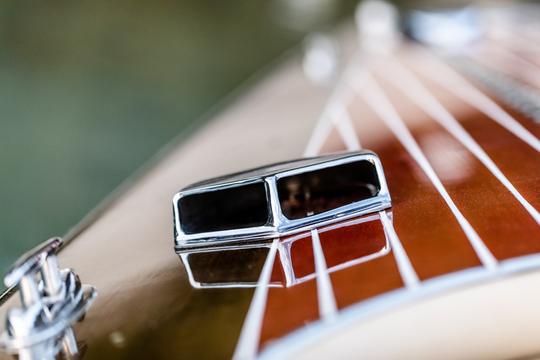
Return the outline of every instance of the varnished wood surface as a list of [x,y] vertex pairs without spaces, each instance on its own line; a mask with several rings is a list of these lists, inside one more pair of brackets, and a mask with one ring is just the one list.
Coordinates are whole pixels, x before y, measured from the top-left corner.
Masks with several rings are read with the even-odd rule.
[[[382,73],[393,65],[383,57],[378,59],[368,68],[406,125],[457,206],[498,261],[536,254],[540,251],[540,226],[522,204],[510,193],[497,176],[480,161],[463,142],[463,138],[453,136],[405,93]],[[393,199],[392,209],[395,229],[420,279],[424,280],[470,268],[481,269],[481,264],[469,240],[438,192],[419,166],[413,154],[408,152],[368,104],[356,96],[348,110],[360,144],[379,154],[384,165],[389,188]],[[412,47],[397,55],[399,60],[417,76],[423,85],[461,125],[501,170],[508,179],[533,207],[538,208],[540,163],[538,152],[485,114],[434,83],[424,73],[431,63]],[[375,276],[377,280],[365,281],[358,272],[363,268],[374,265],[376,261],[355,266],[331,276],[336,300],[340,301],[343,289],[365,295],[349,303],[356,304],[379,293],[393,290],[384,288],[385,282],[380,274],[392,274],[388,267],[382,273],[373,268],[366,272],[371,276]],[[322,153],[348,150],[347,143],[336,127],[325,141]],[[499,102],[500,106],[526,127],[537,133],[538,127],[530,118],[509,109]],[[497,99],[488,89],[470,79],[474,86],[492,98]],[[378,351],[374,348],[385,342],[381,337],[372,347],[372,356],[377,353],[389,355],[389,351]],[[333,345],[348,346],[337,339],[328,339]],[[371,294],[368,289],[374,284],[380,289]],[[428,346],[424,354],[437,352]],[[344,279],[342,284],[335,280],[338,276]],[[431,324],[435,328],[441,328],[442,324]],[[406,78],[394,78],[399,82]],[[479,351],[473,345],[470,350]],[[421,95],[415,92],[412,97]],[[356,345],[349,346],[360,350]],[[364,331],[362,336],[369,337]]]
[[[173,252],[170,201],[174,192],[192,182],[270,162],[295,158],[302,154],[328,95],[325,91],[315,88],[301,76],[298,57],[284,63],[282,67],[185,144],[177,148],[124,194],[94,223],[78,236],[60,255],[61,265],[75,268],[82,280],[98,287],[99,295],[84,322],[76,326],[78,338],[86,346],[85,358],[228,358],[233,354],[253,293],[253,289],[191,289],[179,258]],[[457,358],[473,354],[488,357],[499,356],[496,350],[504,347],[504,335],[515,341],[518,329],[521,335],[517,346],[506,347],[503,356],[522,356],[540,350],[536,340],[537,318],[526,313],[535,310],[537,302],[523,301],[523,296],[539,297],[534,288],[538,275],[495,278],[477,288],[464,288],[454,293],[448,291],[409,301],[408,306],[396,307],[336,330],[333,336],[319,338],[294,354],[311,358],[331,354],[352,355],[345,349],[366,349],[365,354],[373,357],[401,355],[420,358],[435,354],[441,344]],[[435,284],[443,276],[468,270],[472,273],[484,271],[480,260],[455,216],[417,162],[365,100],[357,95],[348,107],[354,132],[362,146],[378,153],[383,164],[393,203],[391,211],[393,226],[420,281],[419,287]],[[540,252],[540,227],[501,183],[466,147],[403,93],[384,74],[388,65],[384,57],[365,65],[400,115],[456,205],[497,260],[502,261]],[[458,121],[530,203],[537,209],[540,205],[540,158],[535,150],[482,113],[431,81],[423,71],[431,64],[411,47],[405,47],[396,56]],[[344,314],[378,299],[411,291],[405,285],[393,252],[329,274],[338,314]],[[317,278],[293,286],[268,288],[258,346],[263,352],[278,345],[283,338],[306,327],[321,326]],[[319,233],[328,268],[346,262],[348,257],[376,250],[386,236],[378,220]],[[291,252],[293,266],[299,277],[313,274],[315,270],[311,237],[307,235],[294,243]],[[321,153],[348,150],[341,134],[334,128],[322,145]],[[537,137],[540,126],[516,111],[504,108]],[[275,260],[272,281],[283,282],[280,261]],[[355,250],[347,241],[374,245]],[[0,308],[0,317],[16,301],[10,300]],[[470,79],[476,87],[495,99],[488,89]],[[342,37],[347,44],[355,43],[350,31]],[[258,259],[253,271],[259,271],[263,259]],[[414,321],[419,322],[419,334],[414,333]],[[468,345],[467,338],[481,339]],[[470,327],[476,332],[459,332]]]
[[[501,261],[536,254],[540,251],[540,226],[492,172],[482,164],[460,139],[453,136],[381,73],[393,65],[383,57],[378,59],[369,69],[406,125],[457,206],[496,259]],[[393,201],[392,209],[395,229],[420,279],[425,280],[466,269],[478,269],[482,266],[469,240],[449,208],[410,152],[408,152],[368,104],[356,96],[349,108],[352,124],[361,145],[378,153],[385,168],[386,176]],[[428,90],[458,121],[502,171],[516,188],[534,207],[538,208],[540,163],[538,152],[487,116],[431,81],[424,74],[423,68],[431,65],[413,47],[398,55],[400,61],[410,68]],[[348,305],[357,304],[363,300],[394,289],[400,286],[384,288],[388,283],[383,277],[393,273],[399,280],[399,274],[387,267],[378,271],[375,266],[379,260],[362,264],[331,275],[336,302],[342,301],[343,291],[358,294]],[[322,153],[348,150],[346,142],[338,130],[334,129],[324,143]],[[531,119],[500,105],[528,128],[537,127]],[[471,80],[476,88],[496,99],[485,87]],[[361,275],[362,270],[372,277],[371,282]]]

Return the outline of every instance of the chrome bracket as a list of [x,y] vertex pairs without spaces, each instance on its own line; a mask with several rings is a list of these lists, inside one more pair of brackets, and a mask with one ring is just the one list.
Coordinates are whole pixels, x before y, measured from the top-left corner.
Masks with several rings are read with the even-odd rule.
[[60,269],[56,254],[62,244],[62,238],[51,238],[25,254],[17,261],[4,277],[4,284],[10,288],[18,288],[21,302],[20,307],[10,309],[7,314],[5,330],[0,334],[0,349],[11,354],[18,355],[18,359],[54,359],[62,351],[67,359],[78,353],[77,345],[72,328],[72,325],[83,317],[97,294],[94,287],[82,284],[77,274],[72,269]]
[[220,246],[227,243],[264,241],[313,229],[351,218],[377,212],[391,207],[390,196],[380,159],[375,153],[367,150],[333,154],[290,161],[266,166],[201,182],[183,189],[173,197],[175,248],[178,254],[190,249],[210,246]]

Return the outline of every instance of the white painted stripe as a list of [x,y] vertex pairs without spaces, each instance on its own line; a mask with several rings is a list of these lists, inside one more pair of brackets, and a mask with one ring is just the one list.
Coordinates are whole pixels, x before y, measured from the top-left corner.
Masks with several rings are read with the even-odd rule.
[[[525,60],[518,57],[509,52],[502,51],[494,53],[487,51],[471,50],[466,53],[476,61],[499,72],[501,72],[512,78],[516,78],[521,81],[524,81],[536,90],[540,89],[540,75],[534,65],[530,64]],[[521,74],[515,70],[518,69],[527,69],[521,71],[527,73],[527,76],[518,76]],[[503,61],[505,56],[506,61]]]
[[389,242],[397,264],[401,276],[406,287],[412,289],[416,289],[419,285],[419,279],[402,245],[390,219],[385,211],[380,211],[379,213],[382,225],[383,225],[384,231]]
[[485,44],[486,51],[481,53],[480,57],[486,57],[485,59],[488,60],[487,56],[491,59],[492,58],[506,58],[507,61],[514,64],[513,68],[519,69],[523,72],[527,73],[526,79],[539,88],[540,88],[540,67],[534,63],[528,60],[506,48],[504,48],[492,42]]
[[361,94],[377,115],[387,126],[394,134],[411,155],[421,168],[449,207],[468,239],[481,262],[487,269],[493,269],[497,266],[497,261],[476,232],[455,204],[419,146],[395,108],[391,103],[375,80],[365,71],[358,79],[355,88],[358,93]]
[[[343,140],[348,150],[353,151],[361,149],[360,143],[355,131],[348,111],[346,105],[347,101],[336,101],[338,100],[328,103],[323,115],[318,122],[304,153],[304,156],[315,156],[319,154],[324,143],[330,135],[331,130],[335,127]],[[347,100],[351,96],[346,96]]]
[[[357,60],[358,54],[354,54],[344,70],[338,83],[332,93],[321,114],[316,123],[316,125],[304,152],[305,157],[317,156],[329,135],[334,125],[343,127],[341,129],[338,127],[340,134],[343,130],[346,134],[347,123],[341,123],[342,120],[336,121],[332,113],[335,109],[341,107],[344,111],[347,117],[347,112],[346,108],[352,98],[353,92],[350,88],[347,80],[352,76],[351,70],[353,70]],[[354,142],[346,143],[347,146],[356,146]],[[343,141],[353,141],[348,135]],[[347,121],[346,117],[344,120]]]
[[347,108],[346,106],[340,103],[335,103],[329,109],[329,116],[332,118],[333,122],[337,129],[346,146],[349,151],[355,151],[361,149],[361,145],[355,130]]
[[265,311],[269,285],[276,255],[279,239],[275,239],[270,248],[266,259],[262,269],[258,284],[242,327],[241,333],[232,359],[239,360],[255,359],[257,353],[264,314]]
[[385,70],[380,72],[384,76],[430,116],[442,126],[459,141],[485,165],[488,169],[507,189],[522,205],[535,221],[540,225],[540,214],[519,192],[487,154],[473,138],[436,98],[430,93],[411,71],[395,60],[391,60],[391,65],[386,67]]
[[[342,75],[342,78],[334,90],[329,100],[318,119],[307,146],[304,152],[305,157],[318,155],[335,124],[348,149],[361,149],[358,139],[350,136],[355,133],[346,109],[347,105],[353,96],[353,92],[346,80],[350,75],[349,73],[353,67],[355,55]],[[262,270],[259,281],[241,332],[233,358],[237,360],[251,359],[256,357],[263,316],[265,309],[269,282],[279,239],[275,239],[273,243]],[[321,313],[321,318],[331,313],[336,313],[335,300],[321,248],[321,253],[327,281],[325,286],[324,276],[317,276],[317,280],[323,278],[322,282],[318,280],[317,286],[318,290]],[[332,300],[325,298],[321,304],[321,291],[332,293]],[[286,282],[292,281],[288,277]],[[322,266],[316,264],[316,268]],[[322,286],[323,290],[319,290]]]
[[314,259],[317,285],[317,290],[319,310],[319,314],[322,320],[330,320],[336,317],[337,311],[336,302],[324,255],[320,241],[318,232],[315,228],[311,233]]
[[489,31],[491,32],[488,34],[492,41],[504,44],[505,47],[518,48],[522,51],[524,51],[536,53],[540,53],[540,46],[537,42],[530,39],[522,33],[517,33],[511,29],[504,27],[500,27]]
[[314,130],[311,136],[307,146],[304,152],[304,157],[312,157],[318,155],[324,143],[329,136],[334,124],[326,114],[324,117],[320,117]]
[[426,51],[422,51],[421,54],[424,58],[429,58],[432,66],[420,66],[418,70],[434,81],[451,92],[465,102],[476,108],[491,118],[526,143],[536,150],[540,152],[540,140],[531,133],[509,114],[494,101],[475,87],[456,71],[439,59],[431,55]]

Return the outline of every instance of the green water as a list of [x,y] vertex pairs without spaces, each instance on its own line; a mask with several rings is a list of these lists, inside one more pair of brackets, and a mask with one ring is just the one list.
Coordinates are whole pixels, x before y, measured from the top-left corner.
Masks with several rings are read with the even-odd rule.
[[190,1],[108,1],[104,0],[72,1],[17,1],[4,2],[0,12],[0,273],[4,271],[22,252],[50,236],[63,234],[161,147],[253,73],[299,42],[308,30],[327,25],[352,8],[353,2],[336,2],[336,11],[305,22],[293,20],[283,27],[283,18],[290,15],[282,1],[247,0],[243,1],[194,0]]

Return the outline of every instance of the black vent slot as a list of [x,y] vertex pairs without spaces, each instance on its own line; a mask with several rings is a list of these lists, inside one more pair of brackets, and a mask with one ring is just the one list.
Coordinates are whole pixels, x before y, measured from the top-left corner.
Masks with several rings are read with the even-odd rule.
[[375,165],[368,160],[362,160],[339,165],[333,166],[278,179],[277,184],[281,208],[284,216],[292,220],[300,219],[325,212],[343,206],[376,196],[380,190],[380,186]]
[[269,205],[265,183],[261,181],[254,183],[227,188],[186,195],[177,202],[182,230],[187,234],[247,228],[266,225],[270,220]]

